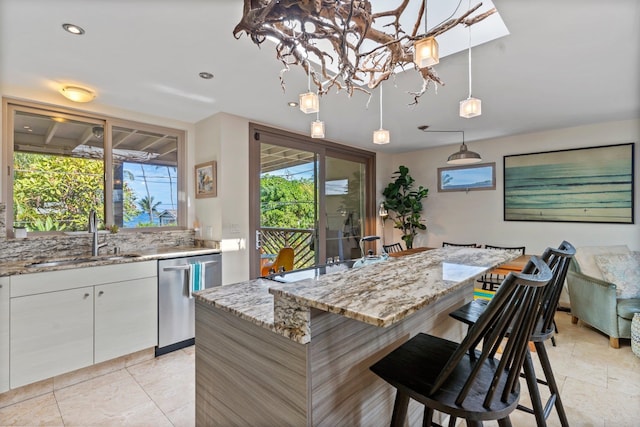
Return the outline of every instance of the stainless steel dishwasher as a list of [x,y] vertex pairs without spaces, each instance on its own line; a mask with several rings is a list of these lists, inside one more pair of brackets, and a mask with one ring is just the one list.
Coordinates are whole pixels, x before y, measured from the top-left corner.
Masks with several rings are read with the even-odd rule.
[[194,299],[189,297],[190,282],[189,277],[190,268],[189,264],[200,263],[205,289],[221,285],[221,254],[201,255],[158,260],[158,345],[155,350],[155,355],[157,356],[194,344],[195,328],[195,304]]

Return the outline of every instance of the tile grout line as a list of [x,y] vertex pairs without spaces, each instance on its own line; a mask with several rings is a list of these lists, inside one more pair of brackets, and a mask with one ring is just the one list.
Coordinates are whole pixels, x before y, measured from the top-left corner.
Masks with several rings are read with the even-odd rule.
[[[145,388],[128,369],[129,367],[126,366],[122,369],[126,370],[127,373],[133,380],[142,390],[149,399],[154,405],[163,415],[170,424],[175,427],[175,425],[171,420],[167,414],[149,394]],[[131,365],[134,366],[136,365]]]

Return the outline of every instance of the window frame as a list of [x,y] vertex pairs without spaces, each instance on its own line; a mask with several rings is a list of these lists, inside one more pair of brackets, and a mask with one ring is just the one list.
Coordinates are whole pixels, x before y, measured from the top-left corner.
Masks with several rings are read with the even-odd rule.
[[[2,170],[7,172],[6,179],[3,186],[4,190],[1,199],[6,205],[6,235],[11,238],[13,227],[13,187],[14,119],[16,111],[46,115],[52,115],[104,126],[103,148],[105,153],[103,161],[104,165],[104,212],[105,224],[114,224],[113,199],[113,179],[112,132],[113,127],[126,127],[144,131],[168,134],[177,138],[177,209],[178,221],[176,226],[165,226],[134,228],[123,228],[119,230],[126,233],[133,232],[152,232],[181,229],[187,229],[187,199],[182,195],[187,194],[186,130],[171,128],[114,117],[67,108],[54,105],[3,98],[3,141]],[[61,235],[63,231],[32,232],[38,235],[52,234]]]

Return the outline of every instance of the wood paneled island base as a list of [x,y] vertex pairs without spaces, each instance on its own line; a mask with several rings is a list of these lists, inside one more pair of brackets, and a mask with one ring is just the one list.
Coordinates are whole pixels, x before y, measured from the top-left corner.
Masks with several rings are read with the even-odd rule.
[[[291,284],[258,280],[202,291],[196,295],[196,426],[389,426],[395,395],[395,390],[368,370],[371,365],[420,331],[459,341],[466,329],[447,314],[472,299],[474,278],[488,269],[511,259],[514,255],[479,249],[437,249],[386,262]],[[410,414],[411,425],[420,425],[422,406],[412,402]]]
[[[471,299],[472,289],[448,295],[400,322],[385,329],[315,309],[311,311],[311,342],[300,344],[222,310],[199,302],[196,314],[196,426],[222,426],[235,425],[260,426],[389,426],[395,394],[394,389],[368,370],[371,365],[419,332],[426,332],[456,340],[461,339],[464,329],[461,323],[453,321],[447,314]],[[412,418],[417,424],[422,415],[422,406],[415,404]]]

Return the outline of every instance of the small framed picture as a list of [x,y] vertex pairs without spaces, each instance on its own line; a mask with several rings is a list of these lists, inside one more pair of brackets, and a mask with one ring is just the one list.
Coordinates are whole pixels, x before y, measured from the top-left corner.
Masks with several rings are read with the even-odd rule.
[[438,192],[464,191],[465,192],[477,190],[495,190],[496,186],[495,177],[495,162],[490,163],[447,167],[438,168]]
[[196,198],[200,198],[217,197],[217,168],[216,161],[211,161],[205,163],[199,164],[195,166],[195,172]]

